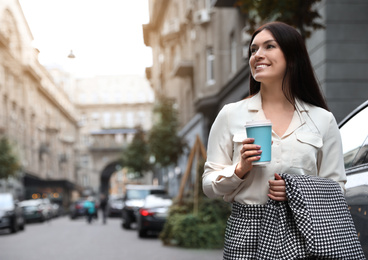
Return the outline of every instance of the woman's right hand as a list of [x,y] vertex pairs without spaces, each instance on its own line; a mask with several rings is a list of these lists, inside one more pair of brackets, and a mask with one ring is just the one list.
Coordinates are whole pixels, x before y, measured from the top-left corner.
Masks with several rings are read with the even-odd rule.
[[235,170],[235,174],[240,178],[244,178],[247,173],[253,168],[252,162],[260,159],[260,156],[262,152],[263,151],[259,149],[262,148],[258,145],[253,144],[254,140],[254,138],[248,138],[244,140],[243,140],[242,144],[243,144],[242,148],[240,151],[241,159],[239,163],[237,165]]

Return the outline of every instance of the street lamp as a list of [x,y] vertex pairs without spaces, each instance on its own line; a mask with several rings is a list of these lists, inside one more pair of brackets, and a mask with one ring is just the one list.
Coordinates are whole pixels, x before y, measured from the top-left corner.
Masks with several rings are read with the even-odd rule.
[[75,55],[74,55],[72,50],[71,50],[69,55],[67,57],[71,59],[74,59],[75,57]]

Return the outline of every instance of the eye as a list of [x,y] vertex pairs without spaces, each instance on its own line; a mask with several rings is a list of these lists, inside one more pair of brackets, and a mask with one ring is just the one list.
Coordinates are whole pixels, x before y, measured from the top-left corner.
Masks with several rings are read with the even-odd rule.
[[271,44],[268,44],[267,47],[267,49],[276,48],[276,46]]
[[256,53],[258,49],[256,48],[251,48],[250,51],[252,55]]

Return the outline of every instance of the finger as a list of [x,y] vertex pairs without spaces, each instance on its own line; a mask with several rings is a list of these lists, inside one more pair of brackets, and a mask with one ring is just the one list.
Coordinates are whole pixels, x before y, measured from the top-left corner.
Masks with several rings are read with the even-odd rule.
[[249,144],[244,144],[240,152],[242,153],[247,151],[254,150],[260,150],[261,146],[257,145]]
[[255,139],[253,138],[247,138],[243,140],[242,143],[245,144],[252,144],[253,143]]
[[250,157],[259,156],[262,152],[262,150],[250,150],[252,151],[247,151],[242,153],[242,158],[245,159]]
[[274,175],[276,180],[283,180],[281,176],[276,173]]
[[278,201],[287,201],[287,197],[286,196],[284,197],[277,197],[271,194],[268,194],[268,197],[273,200]]
[[272,180],[269,181],[269,186],[272,187],[283,187],[285,188],[286,186],[284,181],[282,180],[278,181]]
[[276,192],[286,192],[286,191],[285,187],[281,186],[270,186],[270,188],[269,189]]
[[281,191],[279,191],[269,190],[269,193],[274,196],[277,197],[286,197],[286,193]]

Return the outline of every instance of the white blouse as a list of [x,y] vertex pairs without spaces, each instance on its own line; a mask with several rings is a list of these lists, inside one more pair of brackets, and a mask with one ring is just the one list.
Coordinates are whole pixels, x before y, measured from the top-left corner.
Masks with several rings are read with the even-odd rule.
[[240,160],[240,152],[242,145],[242,141],[247,137],[244,126],[246,122],[254,120],[266,120],[262,109],[261,94],[259,93],[252,97],[238,102],[225,105],[218,115],[212,126],[208,140],[207,157],[203,177],[203,191],[210,198],[221,196],[228,202],[236,201],[243,204],[263,204],[267,202],[269,190],[268,181],[274,178],[274,173],[283,173],[318,176],[332,179],[339,183],[343,190],[346,181],[340,133],[334,116],[329,112],[321,108],[296,100],[296,108],[291,122],[286,132],[280,138],[273,130],[272,135],[272,158],[270,163],[265,165],[255,165],[243,180],[234,173],[236,166]]

